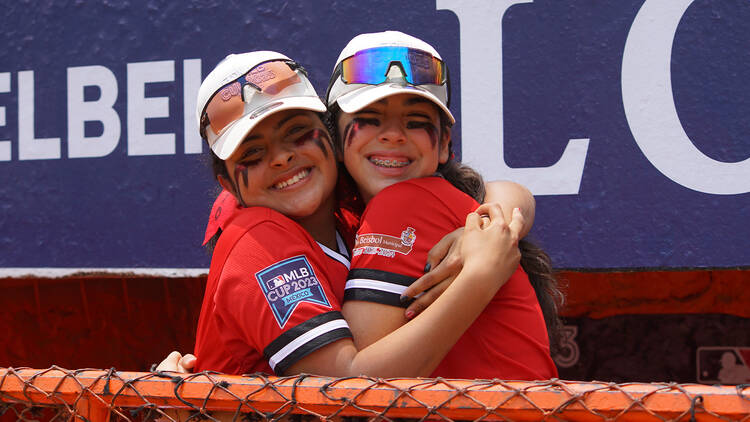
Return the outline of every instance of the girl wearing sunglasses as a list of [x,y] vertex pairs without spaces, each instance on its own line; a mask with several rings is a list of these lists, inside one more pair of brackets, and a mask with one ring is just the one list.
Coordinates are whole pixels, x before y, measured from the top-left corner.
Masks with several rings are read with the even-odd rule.
[[[411,315],[402,311],[417,288],[406,289],[422,276],[430,247],[445,235],[462,226],[466,215],[474,211],[485,198],[484,185],[479,174],[453,160],[450,145],[450,129],[454,119],[448,107],[449,85],[447,69],[434,48],[423,41],[398,31],[357,35],[341,52],[326,95],[329,112],[329,129],[342,149],[345,167],[367,205],[358,231],[344,297],[343,314],[348,321],[358,347],[366,347],[404,324]],[[508,273],[499,267],[495,277],[500,282],[508,281],[431,375],[452,378],[548,379],[558,375],[550,356],[548,332],[539,302],[544,302],[552,330],[556,329],[557,309],[549,291],[557,292],[546,255],[527,242],[524,247],[527,268],[534,270],[533,286],[521,266]]]
[[[199,323],[196,346],[197,368],[233,373],[262,372],[284,374],[307,372],[336,376],[367,374],[379,376],[423,376],[431,373],[500,287],[497,272],[512,273],[518,261],[517,239],[524,222],[518,211],[507,225],[498,206],[487,205],[466,217],[466,228],[460,249],[465,258],[463,268],[445,292],[417,318],[365,347],[356,347],[349,326],[340,313],[349,261],[343,240],[336,229],[347,225],[335,217],[337,169],[335,151],[319,114],[325,110],[301,68],[284,56],[270,51],[227,56],[206,78],[199,91],[198,112],[201,133],[212,149],[215,177],[241,206],[224,225],[213,255]],[[174,354],[160,365],[160,369],[174,369]],[[430,348],[424,348],[425,338],[430,338]]]

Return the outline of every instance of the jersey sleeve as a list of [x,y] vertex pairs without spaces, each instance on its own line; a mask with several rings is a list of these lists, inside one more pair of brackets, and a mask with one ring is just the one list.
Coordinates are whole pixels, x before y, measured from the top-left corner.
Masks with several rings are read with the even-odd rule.
[[379,193],[369,203],[362,217],[362,221],[356,237],[345,293],[344,300],[362,300],[394,306],[405,307],[399,299],[405,288],[423,274],[429,250],[446,234],[464,225],[466,214],[476,208],[476,202],[441,179],[427,178],[436,180],[417,179],[392,185]]
[[321,347],[343,338],[352,337],[349,328],[340,311],[340,305],[333,293],[328,279],[327,258],[311,237],[303,235],[303,229],[283,216],[275,221],[265,221],[254,226],[238,240],[227,258],[215,296],[215,305],[220,328],[227,331],[228,342],[242,342],[262,353],[275,373],[282,374],[296,361]]

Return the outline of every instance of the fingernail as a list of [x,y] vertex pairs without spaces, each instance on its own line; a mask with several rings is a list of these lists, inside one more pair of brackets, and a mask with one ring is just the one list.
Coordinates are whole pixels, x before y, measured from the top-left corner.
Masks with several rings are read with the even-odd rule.
[[405,295],[401,294],[399,300],[402,305],[407,303],[412,299],[407,295]]
[[411,310],[407,310],[409,311],[406,311],[405,315],[407,319],[411,319],[415,316],[415,312]]
[[431,265],[428,261],[428,264],[427,262],[424,268],[424,272],[426,273],[430,271],[431,269]]

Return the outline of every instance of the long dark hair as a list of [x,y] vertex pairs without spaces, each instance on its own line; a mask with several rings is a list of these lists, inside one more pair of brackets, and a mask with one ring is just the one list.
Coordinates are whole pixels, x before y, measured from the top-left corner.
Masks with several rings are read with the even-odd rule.
[[[556,350],[559,343],[562,324],[559,314],[559,308],[564,304],[564,294],[559,286],[548,255],[539,247],[527,237],[519,241],[519,247],[521,254],[521,266],[527,274],[541,308],[547,329],[551,353]],[[470,196],[480,204],[484,201],[486,192],[483,178],[479,173],[470,167],[455,160],[450,141],[451,154],[446,163],[438,165],[437,172],[456,188]],[[343,146],[338,134],[337,121],[341,111],[336,103],[329,107],[329,112],[325,120],[326,124],[338,153],[342,153]],[[440,111],[440,133],[450,129],[451,123],[444,113]],[[342,167],[341,171],[347,171]]]
[[559,314],[560,308],[564,305],[565,295],[555,275],[550,258],[542,249],[526,237],[518,242],[521,255],[521,265],[528,276],[535,293],[544,317],[547,328],[551,353],[555,354],[560,345],[561,335],[563,324]]

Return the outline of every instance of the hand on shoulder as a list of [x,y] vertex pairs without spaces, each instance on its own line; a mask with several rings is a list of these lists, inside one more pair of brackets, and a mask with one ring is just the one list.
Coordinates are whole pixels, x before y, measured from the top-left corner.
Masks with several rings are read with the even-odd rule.
[[510,223],[506,223],[501,207],[495,203],[481,205],[475,212],[467,216],[465,230],[461,247],[461,253],[465,260],[463,268],[478,277],[487,276],[492,279],[504,281],[513,273],[519,264],[521,255],[518,246],[519,237],[524,225],[524,218],[519,209],[515,208],[512,212]]

